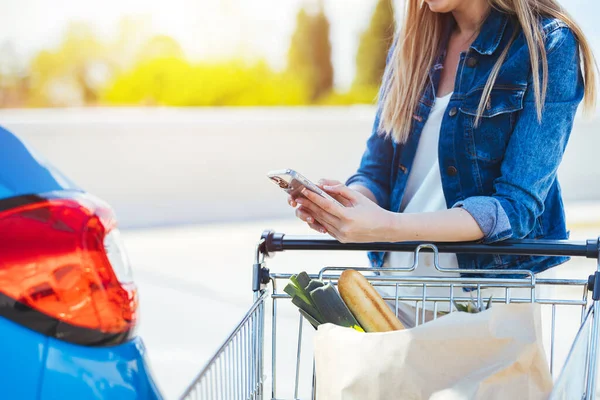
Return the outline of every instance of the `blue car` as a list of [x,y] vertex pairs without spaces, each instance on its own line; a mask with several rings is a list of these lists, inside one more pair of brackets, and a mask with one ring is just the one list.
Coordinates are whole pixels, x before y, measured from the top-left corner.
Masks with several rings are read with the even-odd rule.
[[114,214],[107,204],[80,189],[7,130],[0,128],[0,399],[161,399],[160,394],[148,369],[143,342],[134,334],[138,310],[137,290],[131,276],[130,265],[120,239]]

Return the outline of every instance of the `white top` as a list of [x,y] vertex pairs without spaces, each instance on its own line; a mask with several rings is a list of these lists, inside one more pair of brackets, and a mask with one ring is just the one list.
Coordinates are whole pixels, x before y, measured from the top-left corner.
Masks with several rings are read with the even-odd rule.
[[444,115],[452,94],[451,93],[443,97],[436,99],[421,134],[412,167],[406,184],[405,193],[400,208],[400,212],[412,213],[417,212],[429,212],[447,209],[443,191],[438,159],[438,144],[442,121]]
[[[433,212],[447,209],[446,203],[443,191],[438,158],[438,144],[442,121],[452,94],[451,93],[443,97],[436,99],[421,134],[413,163],[406,185],[405,192],[400,208],[400,212],[409,213]],[[410,275],[421,276],[430,276],[455,277],[460,275],[440,272],[433,267],[433,253],[420,253],[419,267]],[[414,260],[414,253],[390,252],[383,267],[408,267],[412,265]],[[444,268],[458,268],[458,262],[455,254],[439,253],[439,265]],[[427,296],[438,296],[449,297],[449,290],[445,288],[428,288]],[[418,295],[422,294],[422,288],[402,288],[403,293],[409,295]],[[455,294],[459,296],[465,296],[461,289],[455,289]]]

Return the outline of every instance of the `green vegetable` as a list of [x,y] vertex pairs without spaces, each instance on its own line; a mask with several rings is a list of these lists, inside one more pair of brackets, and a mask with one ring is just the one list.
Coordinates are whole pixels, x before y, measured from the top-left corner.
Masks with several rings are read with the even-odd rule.
[[320,325],[320,323],[302,309],[299,309],[299,311],[311,324],[315,329]]
[[292,299],[292,303],[297,306],[300,310],[309,315],[320,324],[324,323],[324,319],[318,310],[313,304],[309,304],[305,302],[297,296],[293,296]]
[[[298,275],[295,275],[290,278],[290,283],[283,289],[292,299],[292,303],[302,310],[307,314],[309,314],[312,318],[320,323],[324,322],[323,318],[316,307],[315,307],[311,298],[307,291],[301,287],[298,279]],[[304,284],[304,277],[300,278]]]
[[306,291],[307,288],[311,282],[310,278],[306,272],[302,272],[296,275],[297,284],[298,284],[300,288],[304,289]]
[[353,328],[360,331],[365,332],[345,304],[337,291],[331,283],[317,288],[310,292],[310,295],[314,304],[323,317],[325,322],[333,323],[340,326]]
[[319,325],[325,323],[333,323],[341,326],[354,328],[359,331],[364,332],[362,328],[351,313],[341,298],[334,286],[330,284],[325,285],[321,280],[311,280],[306,272],[302,272],[292,276],[289,283],[285,286],[284,290],[292,299],[292,303],[297,306],[300,312],[315,328]]
[[315,280],[312,280],[306,288],[306,291],[309,293],[313,291],[313,290],[324,286],[324,284],[322,281],[314,279]]
[[474,313],[478,313],[482,311],[486,310],[490,308],[492,304],[492,297],[491,295],[487,302],[487,304],[485,308],[481,307],[481,308],[477,306],[477,305],[473,299],[466,305],[460,304],[455,301],[453,301],[453,303],[456,309],[461,312]]
[[297,296],[301,298],[305,302],[309,305],[312,301],[309,294],[304,289],[302,286],[300,286],[296,278],[296,274],[290,278],[290,282],[284,289],[285,292],[292,297]]

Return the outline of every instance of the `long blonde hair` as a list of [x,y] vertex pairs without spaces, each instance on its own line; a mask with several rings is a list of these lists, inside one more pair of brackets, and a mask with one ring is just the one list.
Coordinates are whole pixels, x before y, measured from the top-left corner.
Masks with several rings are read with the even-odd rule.
[[[404,143],[408,139],[414,114],[428,82],[428,73],[438,54],[448,15],[433,12],[420,0],[405,0],[404,19],[397,43],[385,73],[380,95],[383,101],[380,122],[380,130],[392,135],[397,142]],[[573,32],[579,44],[583,62],[585,87],[584,106],[586,111],[594,109],[596,100],[595,71],[595,61],[589,44],[580,28],[555,0],[489,0],[491,7],[516,17],[528,45],[533,76],[533,87],[538,118],[540,121],[546,95],[548,72],[547,60],[544,43],[544,35],[538,21],[538,16],[548,16],[564,21]],[[517,29],[494,66],[484,88],[477,112],[476,123],[478,123],[488,101],[492,88],[511,45],[516,38]],[[540,64],[542,69],[541,78],[539,72]]]

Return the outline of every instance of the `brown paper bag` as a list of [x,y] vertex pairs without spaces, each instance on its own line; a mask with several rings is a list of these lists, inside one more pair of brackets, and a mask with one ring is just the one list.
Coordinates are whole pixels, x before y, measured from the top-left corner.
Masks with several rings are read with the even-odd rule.
[[315,349],[317,400],[387,400],[398,399],[465,400],[469,399],[496,400],[514,399],[527,400],[547,399],[552,389],[552,380],[542,342],[540,305],[534,304],[515,304],[505,305],[495,304],[492,308],[479,314],[453,313],[409,330],[381,333],[364,333],[330,324],[320,325],[314,339]]

